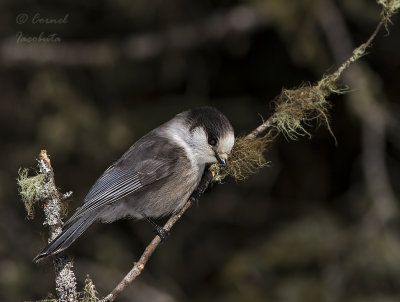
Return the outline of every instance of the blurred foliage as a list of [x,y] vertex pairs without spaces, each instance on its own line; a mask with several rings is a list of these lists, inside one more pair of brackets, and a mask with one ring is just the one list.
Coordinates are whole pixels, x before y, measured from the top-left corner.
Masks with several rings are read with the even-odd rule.
[[[307,82],[315,83],[338,65],[326,34],[328,27],[334,32],[340,29],[334,22],[324,29],[320,20],[329,21],[333,10],[320,8],[329,0],[173,1],[155,1],[39,2],[6,0],[0,3],[0,132],[2,164],[0,170],[0,301],[20,301],[42,299],[55,290],[51,262],[34,265],[30,260],[45,245],[47,235],[39,209],[35,221],[27,221],[15,181],[20,167],[32,167],[40,150],[47,149],[52,158],[56,183],[62,191],[73,190],[74,196],[70,209],[76,208],[98,176],[139,137],[184,109],[202,105],[216,106],[229,117],[238,135],[248,134],[272,113],[274,99],[284,87],[298,87]],[[400,176],[399,153],[400,38],[399,18],[395,16],[388,37],[382,33],[362,61],[370,74],[379,90],[373,96],[379,100],[377,109],[366,111],[355,109],[358,87],[349,87],[352,102],[345,96],[332,97],[331,126],[338,141],[337,148],[327,130],[320,128],[311,140],[303,139],[289,143],[282,137],[266,151],[268,165],[242,183],[225,178],[225,185],[217,185],[201,199],[199,207],[191,209],[175,227],[166,243],[158,249],[140,278],[120,297],[119,301],[339,301],[399,301],[400,251],[397,211],[387,223],[379,224],[374,217],[374,199],[365,177],[363,138],[367,135],[358,111],[374,120],[374,113],[385,108],[389,124],[384,141],[385,151],[383,161],[387,166],[390,186],[398,198],[400,187],[396,180]],[[152,237],[152,228],[144,222],[120,221],[110,225],[93,225],[68,251],[75,259],[75,267],[80,289],[84,288],[86,274],[90,274],[100,296],[107,294],[124,275]],[[379,18],[380,8],[374,1],[360,0],[352,1],[329,1],[337,11],[354,45],[359,45],[370,35]],[[46,35],[55,33],[62,42],[17,43],[17,33],[35,37],[42,32]],[[64,18],[68,13],[67,24],[32,24],[32,17],[37,13],[46,18]],[[339,56],[348,57],[344,41],[338,40]],[[17,24],[16,17],[26,13],[30,19],[23,24]]]

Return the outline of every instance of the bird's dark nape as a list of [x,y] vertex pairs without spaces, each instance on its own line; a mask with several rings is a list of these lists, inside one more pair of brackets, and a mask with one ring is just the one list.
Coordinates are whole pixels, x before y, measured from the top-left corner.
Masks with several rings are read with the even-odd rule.
[[45,258],[49,256],[56,254],[66,249],[96,220],[100,211],[96,213],[89,213],[89,215],[85,215],[68,224],[66,228],[51,242],[32,260],[36,263]]

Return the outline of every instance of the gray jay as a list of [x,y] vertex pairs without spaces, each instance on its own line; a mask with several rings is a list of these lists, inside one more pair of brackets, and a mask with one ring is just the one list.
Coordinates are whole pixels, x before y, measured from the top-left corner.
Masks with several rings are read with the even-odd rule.
[[217,162],[226,167],[226,161],[234,143],[234,131],[228,119],[219,111],[211,107],[200,107],[183,112],[177,115],[169,121],[154,129],[134,143],[127,151],[100,176],[85,197],[82,205],[63,226],[63,231],[39,254],[34,258],[35,262],[49,255],[57,254],[67,248],[95,221],[109,223],[122,218],[146,219],[153,224],[162,239],[166,236],[163,229],[155,224],[151,219],[176,213],[180,210],[199,184],[207,165]]

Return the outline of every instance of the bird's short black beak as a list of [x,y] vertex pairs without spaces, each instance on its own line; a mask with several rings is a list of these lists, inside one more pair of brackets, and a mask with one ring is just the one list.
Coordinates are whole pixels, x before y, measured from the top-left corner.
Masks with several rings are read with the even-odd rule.
[[224,168],[226,169],[227,168],[227,164],[225,160],[221,159],[221,158],[217,152],[215,152],[215,156],[217,160],[223,167]]

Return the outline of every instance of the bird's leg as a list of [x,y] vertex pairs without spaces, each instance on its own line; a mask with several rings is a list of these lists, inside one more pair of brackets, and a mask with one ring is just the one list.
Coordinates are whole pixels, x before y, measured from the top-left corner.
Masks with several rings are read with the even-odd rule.
[[166,230],[157,224],[154,220],[147,216],[142,214],[147,221],[154,227],[155,231],[158,235],[163,243],[165,242],[167,238],[170,234],[170,232]]
[[[208,187],[211,182],[213,178],[213,176],[211,172],[210,172],[208,168],[207,167],[199,184],[195,190],[194,190],[189,199],[192,203],[198,204],[199,197],[203,194]],[[166,238],[170,235],[170,232],[166,230],[157,224],[154,220],[147,216],[142,213],[142,215],[155,229],[155,231],[161,239],[162,242],[165,242]]]
[[195,190],[194,190],[189,199],[190,199],[192,203],[198,205],[199,197],[203,194],[210,184],[213,178],[213,176],[211,172],[210,172],[208,168],[206,168],[201,179],[199,184]]

